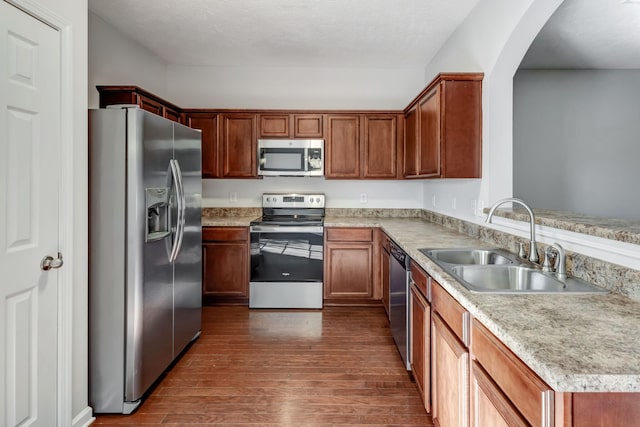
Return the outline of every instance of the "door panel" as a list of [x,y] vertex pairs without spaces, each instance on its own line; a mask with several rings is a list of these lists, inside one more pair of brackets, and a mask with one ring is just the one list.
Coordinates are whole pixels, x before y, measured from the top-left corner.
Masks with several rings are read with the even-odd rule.
[[173,326],[173,273],[169,258],[172,242],[172,236],[160,240],[145,242],[146,188],[172,188],[169,169],[169,164],[173,154],[173,123],[155,115],[141,110],[128,109],[127,168],[127,252],[127,317],[134,320],[127,322],[128,331],[127,338],[125,401],[136,401],[167,367],[172,360],[173,352],[172,330]]
[[9,426],[24,425],[40,426],[51,425],[57,417],[57,300],[58,270],[41,271],[39,264],[44,255],[56,257],[58,250],[58,192],[60,169],[60,44],[58,32],[5,2],[0,2],[0,135],[0,270],[4,275],[0,293],[0,402],[1,425]]
[[174,158],[178,161],[182,171],[185,197],[185,224],[182,248],[174,264],[174,357],[185,348],[188,343],[201,328],[202,282],[202,257],[201,196],[202,191],[201,178],[201,137],[200,133],[182,125],[174,125]]

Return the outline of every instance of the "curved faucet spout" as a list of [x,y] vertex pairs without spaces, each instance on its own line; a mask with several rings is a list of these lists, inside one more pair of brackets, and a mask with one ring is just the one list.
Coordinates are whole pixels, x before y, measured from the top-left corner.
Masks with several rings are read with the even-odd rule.
[[523,200],[516,198],[506,198],[500,200],[493,204],[491,208],[485,221],[486,223],[490,223],[496,209],[501,205],[507,203],[515,203],[519,204],[524,207],[527,211],[530,217],[530,248],[528,260],[532,262],[539,263],[539,259],[535,237],[535,215],[532,210]]

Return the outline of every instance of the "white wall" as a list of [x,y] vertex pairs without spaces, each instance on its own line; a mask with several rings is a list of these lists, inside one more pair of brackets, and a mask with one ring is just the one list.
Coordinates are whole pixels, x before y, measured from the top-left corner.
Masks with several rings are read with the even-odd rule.
[[640,70],[519,70],[514,81],[514,171],[514,195],[528,201],[536,207],[557,210],[565,210],[592,215],[640,220],[640,197],[629,196],[637,194],[637,186],[640,181],[640,146],[638,142],[640,135]]
[[235,108],[246,109],[344,109],[403,110],[425,85],[422,69],[380,68],[277,68],[192,67],[170,65],[168,73],[168,98],[183,107]]
[[[135,85],[147,90],[163,98],[167,98],[167,63],[152,52],[128,38],[96,15],[89,11],[88,16],[88,42],[89,52],[88,56],[89,78],[88,84],[89,98],[89,108],[99,108],[99,97],[95,85]],[[167,100],[172,101],[169,97]]]
[[[457,217],[481,221],[482,209],[499,199],[512,196],[512,79],[525,53],[539,31],[563,0],[485,0],[480,2],[453,34],[425,69],[426,79],[430,81],[438,72],[455,71],[484,72],[483,89],[483,148],[482,181],[460,184],[453,180],[436,180],[426,182],[424,187],[426,208]],[[476,217],[468,217],[471,208],[476,200]],[[430,202],[436,194],[435,208]],[[455,205],[462,208],[452,209],[455,198]]]
[[[277,68],[190,67],[169,65],[168,78],[168,99],[183,107],[233,108],[246,109],[322,109],[401,110],[425,87],[423,69],[417,69]],[[260,194],[269,191],[317,191],[326,193],[329,207],[396,208],[422,208],[422,184],[418,182],[394,181],[364,181],[282,178],[267,178],[262,180],[204,180],[203,197],[207,206],[260,206]],[[237,202],[229,202],[229,193],[236,192]],[[360,194],[367,194],[367,203],[360,203]]]
[[[344,180],[327,180],[320,178],[265,177],[261,180],[203,180],[203,205],[207,207],[261,207],[261,194],[267,192],[319,192],[327,195],[327,208],[392,208],[421,209],[423,205],[422,185],[421,181],[400,181],[382,180],[378,181]],[[361,202],[362,197],[366,198],[366,202]],[[231,202],[232,197],[237,200]]]

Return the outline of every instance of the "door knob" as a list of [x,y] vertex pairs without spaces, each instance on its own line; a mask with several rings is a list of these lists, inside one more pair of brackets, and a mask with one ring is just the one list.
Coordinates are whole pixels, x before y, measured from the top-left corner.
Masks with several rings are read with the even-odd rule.
[[63,266],[63,260],[62,255],[59,251],[57,259],[47,255],[41,261],[40,266],[41,270],[47,271],[51,269],[57,269]]

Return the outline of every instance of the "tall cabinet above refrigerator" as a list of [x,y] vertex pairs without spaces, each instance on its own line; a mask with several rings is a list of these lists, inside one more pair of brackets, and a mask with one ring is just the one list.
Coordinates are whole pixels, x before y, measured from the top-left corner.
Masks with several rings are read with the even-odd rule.
[[90,110],[90,229],[89,318],[90,403],[96,413],[130,413],[139,405],[143,395],[191,341],[198,337],[201,329],[201,284],[202,280],[201,249],[201,132],[133,107]]

